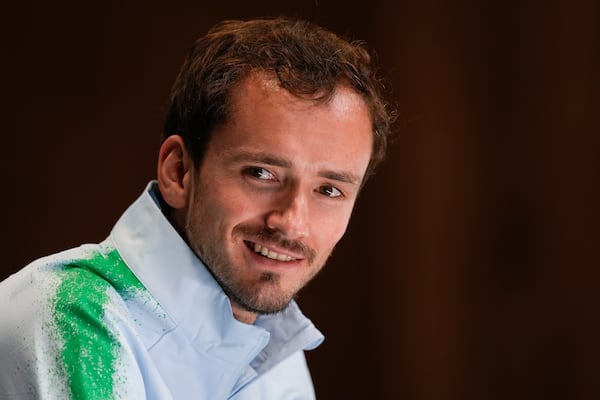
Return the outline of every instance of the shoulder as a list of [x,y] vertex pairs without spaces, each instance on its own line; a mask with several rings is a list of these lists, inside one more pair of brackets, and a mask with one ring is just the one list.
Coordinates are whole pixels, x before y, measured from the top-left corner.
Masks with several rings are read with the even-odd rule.
[[116,389],[114,377],[126,375],[135,380],[133,367],[123,371],[125,349],[132,335],[124,334],[128,329],[128,311],[122,293],[126,293],[130,284],[119,269],[119,257],[103,245],[87,245],[37,260],[0,284],[0,302],[3,306],[0,312],[0,364],[9,366],[0,373],[0,397],[8,387],[16,391],[54,398],[63,397],[67,391],[74,395],[94,392],[102,398],[108,398]]
[[109,312],[125,313],[126,309],[123,298],[103,269],[111,270],[102,266],[109,257],[101,245],[86,245],[36,260],[15,274],[0,283],[0,344],[9,344],[13,347],[28,347],[27,343],[13,343],[16,337],[25,342],[43,337],[64,338],[64,334],[73,333],[80,335],[89,330],[94,330],[96,334],[103,331],[105,315]]
[[12,317],[20,318],[51,314],[60,313],[72,308],[88,309],[92,312],[107,303],[111,291],[125,291],[130,283],[116,275],[125,275],[119,270],[128,270],[125,266],[118,268],[120,259],[117,253],[107,246],[93,244],[71,249],[38,259],[0,283],[0,302],[5,305],[0,316],[1,320]]

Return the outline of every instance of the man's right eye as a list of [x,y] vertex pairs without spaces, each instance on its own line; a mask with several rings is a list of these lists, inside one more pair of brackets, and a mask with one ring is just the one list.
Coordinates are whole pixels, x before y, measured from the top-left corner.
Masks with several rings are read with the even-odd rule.
[[244,174],[250,176],[259,180],[272,181],[276,181],[276,179],[273,173],[266,169],[261,167],[249,167],[244,169]]

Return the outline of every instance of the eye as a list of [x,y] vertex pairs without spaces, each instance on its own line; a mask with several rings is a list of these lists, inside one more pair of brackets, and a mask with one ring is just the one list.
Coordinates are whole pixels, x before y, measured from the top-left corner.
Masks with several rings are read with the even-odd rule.
[[276,178],[273,173],[266,169],[261,167],[248,167],[243,170],[244,174],[252,177],[258,180],[271,181],[276,181]]
[[318,192],[323,195],[331,198],[335,198],[343,196],[342,192],[340,190],[333,186],[323,185],[325,186],[321,186],[318,188]]

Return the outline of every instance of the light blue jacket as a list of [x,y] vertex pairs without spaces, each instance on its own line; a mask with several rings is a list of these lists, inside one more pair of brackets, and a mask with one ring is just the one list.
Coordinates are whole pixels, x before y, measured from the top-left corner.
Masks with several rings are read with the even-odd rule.
[[100,244],[86,245],[38,260],[0,284],[0,398],[15,399],[113,398],[134,399],[314,399],[314,393],[303,351],[314,348],[322,342],[323,336],[301,312],[294,301],[280,314],[259,317],[254,325],[244,324],[233,318],[229,300],[212,276],[163,215],[153,194],[156,184],[152,183],[121,217],[106,240]]

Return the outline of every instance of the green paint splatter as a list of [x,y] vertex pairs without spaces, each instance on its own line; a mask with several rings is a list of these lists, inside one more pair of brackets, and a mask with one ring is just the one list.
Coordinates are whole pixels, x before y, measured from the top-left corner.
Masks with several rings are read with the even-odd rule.
[[109,290],[115,290],[123,297],[130,297],[140,290],[144,290],[143,286],[125,265],[116,250],[99,246],[100,251],[91,253],[90,257],[70,264],[61,272],[62,280],[56,292],[53,317],[62,345],[59,351],[59,356],[67,376],[68,384],[73,398],[98,399],[112,399],[115,395],[114,389],[117,365],[121,348],[119,341],[105,324],[105,309],[110,299]]

